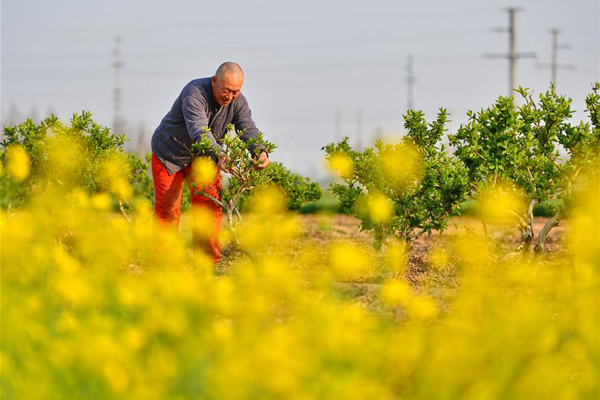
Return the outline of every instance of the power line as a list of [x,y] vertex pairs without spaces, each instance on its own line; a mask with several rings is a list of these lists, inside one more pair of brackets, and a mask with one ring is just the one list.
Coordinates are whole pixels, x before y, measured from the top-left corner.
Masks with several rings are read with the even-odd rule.
[[517,53],[516,48],[516,13],[522,11],[522,8],[511,7],[504,10],[509,13],[509,26],[501,28],[493,28],[492,30],[496,32],[509,32],[509,53],[493,54],[484,54],[484,58],[499,59],[504,59],[508,58],[509,62],[509,96],[512,96],[513,92],[517,87],[516,79],[517,69],[517,60],[523,58],[536,58],[535,52]]

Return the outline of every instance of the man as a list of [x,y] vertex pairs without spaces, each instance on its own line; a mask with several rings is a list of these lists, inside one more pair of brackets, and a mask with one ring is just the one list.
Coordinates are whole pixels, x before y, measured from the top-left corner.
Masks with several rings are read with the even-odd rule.
[[[153,134],[151,145],[152,151],[152,167],[155,195],[154,214],[163,227],[171,225],[177,227],[179,222],[181,197],[184,179],[190,187],[192,207],[203,207],[210,210],[214,216],[212,221],[194,221],[194,223],[208,224],[212,233],[208,239],[194,237],[194,244],[204,250],[216,263],[220,258],[219,236],[221,225],[222,209],[211,200],[202,195],[194,194],[192,168],[193,156],[191,152],[192,144],[200,140],[202,135],[207,135],[217,149],[221,149],[220,140],[226,133],[226,125],[232,123],[237,130],[245,130],[241,138],[246,141],[260,133],[251,117],[251,112],[245,97],[241,93],[244,76],[241,68],[237,63],[227,62],[217,68],[215,76],[193,80],[185,86],[169,111]],[[223,160],[219,152],[212,157],[219,167],[213,180],[206,188],[206,193],[220,200],[219,191],[221,187],[220,172],[223,168]],[[268,155],[264,151],[259,156],[261,170],[269,165]]]

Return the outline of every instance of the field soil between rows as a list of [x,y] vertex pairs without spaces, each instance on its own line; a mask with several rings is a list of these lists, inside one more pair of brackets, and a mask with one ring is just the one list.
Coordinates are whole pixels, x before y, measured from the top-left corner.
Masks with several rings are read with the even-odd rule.
[[[306,215],[300,216],[304,227],[303,234],[306,240],[311,240],[320,245],[327,245],[338,240],[350,240],[364,243],[373,244],[373,235],[369,232],[360,232],[360,220],[348,215],[338,214],[334,215]],[[441,238],[447,237],[449,238],[470,232],[476,234],[483,235],[483,227],[480,219],[469,217],[452,217],[448,224],[448,228],[443,232],[430,235],[422,235],[412,242],[412,254],[416,257],[426,256],[430,249],[438,244]],[[517,227],[512,225],[489,225],[490,236],[509,251],[511,247],[516,249],[519,241],[519,233]],[[566,231],[566,227],[563,222],[558,226],[552,229],[546,241],[545,250],[549,253],[560,251],[563,246],[563,240]],[[534,230],[536,237],[549,219],[544,217],[535,218]]]
[[[306,251],[316,252],[318,262],[300,272],[309,275],[327,268],[328,252],[331,244],[341,241],[349,242],[357,245],[366,252],[369,260],[375,265],[384,265],[384,257],[382,253],[374,249],[373,233],[360,231],[360,221],[351,216],[339,214],[298,215],[301,227],[301,234],[288,245],[265,250],[268,253],[290,257],[294,260],[301,260]],[[445,232],[421,236],[412,242],[405,277],[417,293],[425,293],[436,298],[444,305],[459,287],[459,278],[455,269],[451,268],[446,271],[440,271],[430,266],[429,254],[432,249],[443,246],[452,240],[468,233],[483,234],[483,228],[480,220],[472,217],[452,217]],[[383,282],[394,276],[381,269],[378,273],[362,278],[346,280],[341,279],[335,283],[338,296],[342,298],[357,302],[374,311],[383,311],[384,307],[380,302],[377,295]],[[515,225],[500,226],[488,225],[489,234],[501,252],[516,257],[521,256],[517,249],[519,238],[519,231]],[[561,224],[551,231],[547,239],[545,248],[548,257],[560,256],[564,243],[567,227]],[[236,260],[245,256],[239,253],[230,253],[225,249],[223,257],[216,267],[216,273],[223,276],[234,274],[237,267]],[[534,229],[536,237],[549,218],[536,218]],[[295,268],[292,262],[290,268]]]

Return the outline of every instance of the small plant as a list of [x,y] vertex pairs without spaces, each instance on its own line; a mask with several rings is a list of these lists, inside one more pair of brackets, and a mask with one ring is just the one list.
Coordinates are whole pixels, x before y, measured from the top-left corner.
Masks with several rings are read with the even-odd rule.
[[[264,139],[262,133],[246,141],[242,140],[243,131],[236,131],[234,125],[230,124],[227,127],[228,133],[223,137],[221,150],[216,149],[205,134],[200,141],[192,145],[192,150],[195,156],[199,158],[197,164],[205,173],[199,170],[199,174],[208,176],[203,183],[208,183],[216,170],[215,162],[218,156],[222,161],[222,169],[229,174],[227,182],[220,191],[220,200],[208,194],[199,183],[194,189],[197,193],[210,199],[222,208],[226,216],[226,227],[232,234],[236,246],[240,245],[235,229],[242,220],[242,208],[249,196],[255,189],[269,185],[276,185],[284,191],[288,199],[288,207],[293,210],[298,210],[305,203],[318,200],[321,195],[321,190],[317,183],[311,183],[309,179],[293,173],[278,163],[272,163],[266,168],[262,170],[258,168],[260,164],[258,157],[263,150],[269,154],[276,148],[274,144]],[[205,163],[212,159],[211,164]]]
[[445,110],[441,109],[436,121],[428,124],[420,111],[409,111],[405,118],[405,126],[409,133],[396,144],[388,144],[378,141],[374,149],[368,148],[361,152],[353,150],[348,144],[348,137],[338,143],[331,143],[324,147],[330,165],[342,179],[343,183],[331,183],[330,190],[340,200],[342,211],[354,214],[361,222],[360,229],[374,231],[376,248],[386,244],[391,236],[408,243],[422,234],[429,234],[435,230],[445,230],[450,215],[457,212],[461,202],[465,200],[468,192],[467,172],[461,163],[447,154],[445,146],[441,142],[447,115]]
[[[490,193],[497,192],[499,187],[512,192],[523,201],[524,205],[519,209],[511,210],[521,230],[520,248],[527,251],[534,244],[535,251],[542,251],[545,240],[550,230],[556,225],[567,210],[575,183],[582,169],[589,169],[597,159],[600,146],[598,117],[599,101],[598,91],[600,87],[597,83],[586,101],[593,125],[584,123],[574,126],[567,122],[572,116],[571,99],[557,95],[553,87],[546,93],[541,95],[537,104],[529,90],[519,87],[518,92],[525,100],[525,104],[515,109],[511,98],[501,96],[493,106],[475,113],[469,110],[469,122],[461,126],[456,134],[449,135],[450,144],[456,148],[455,155],[467,166],[473,196],[482,201]],[[548,199],[559,199],[561,205],[555,215],[550,219],[535,239],[533,228],[533,207]],[[482,221],[486,230],[486,207],[482,207]]]
[[[11,165],[11,154],[21,154],[21,159],[28,159],[28,164],[21,167],[22,172],[27,169],[26,176],[13,173],[1,174],[0,179],[0,200],[4,208],[19,206],[33,196],[43,193],[49,189],[62,191],[80,187],[90,194],[105,191],[112,193],[116,198],[126,218],[127,203],[135,193],[149,197],[152,192],[152,180],[147,174],[148,164],[135,155],[126,153],[123,149],[126,135],[118,135],[111,133],[110,129],[99,125],[93,121],[91,113],[84,111],[80,114],[74,114],[69,125],[62,124],[54,114],[37,125],[30,119],[18,125],[4,127],[4,139],[0,144],[0,160],[7,166]],[[137,192],[132,191],[132,185]]]

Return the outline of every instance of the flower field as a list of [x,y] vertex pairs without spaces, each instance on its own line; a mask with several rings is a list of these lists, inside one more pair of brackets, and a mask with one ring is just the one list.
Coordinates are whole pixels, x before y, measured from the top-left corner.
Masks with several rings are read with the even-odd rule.
[[298,399],[401,399],[405,398],[466,399],[515,398],[594,399],[598,393],[599,276],[600,244],[592,232],[598,232],[598,183],[580,199],[581,207],[569,220],[569,228],[560,250],[544,257],[505,257],[503,250],[487,244],[477,233],[448,233],[443,240],[432,240],[417,255],[424,258],[415,271],[414,256],[407,261],[404,244],[390,247],[384,255],[373,250],[368,234],[357,234],[351,222],[332,223],[327,217],[308,219],[286,212],[278,192],[267,192],[255,199],[255,211],[238,233],[257,250],[255,261],[233,253],[215,267],[190,249],[184,221],[181,234],[153,229],[150,202],[140,199],[134,203],[133,223],[112,212],[104,195],[88,195],[80,191],[38,197],[26,207],[13,213],[2,212],[2,399],[120,398],[127,399],[245,399],[249,398]]
[[[329,187],[346,214],[301,215],[294,210],[322,193],[320,186],[279,166],[259,172],[246,144],[232,136],[226,140],[233,176],[222,194],[228,217],[222,237],[223,259],[218,263],[193,247],[192,237],[209,237],[213,228],[201,223],[204,212],[193,207],[185,212],[179,229],[163,228],[154,221],[150,180],[144,160],[122,151],[123,138],[92,122],[90,113],[75,115],[69,126],[52,117],[38,126],[31,121],[6,129],[0,152],[0,257],[1,275],[0,398],[5,399],[125,399],[130,400],[179,399],[429,399],[598,399],[600,390],[600,182],[597,163],[600,146],[600,84],[587,100],[591,123],[567,124],[570,102],[550,91],[537,106],[531,98],[518,110],[505,98],[477,115],[453,137],[457,147],[456,157],[441,143],[447,112],[429,124],[419,111],[406,116],[407,138],[360,151],[351,148],[346,140],[325,147],[329,167],[338,175]],[[560,209],[544,220],[533,218],[533,206],[547,199],[560,200]],[[479,218],[454,215],[467,198],[477,201]],[[568,152],[566,161],[560,158],[559,148]]]

